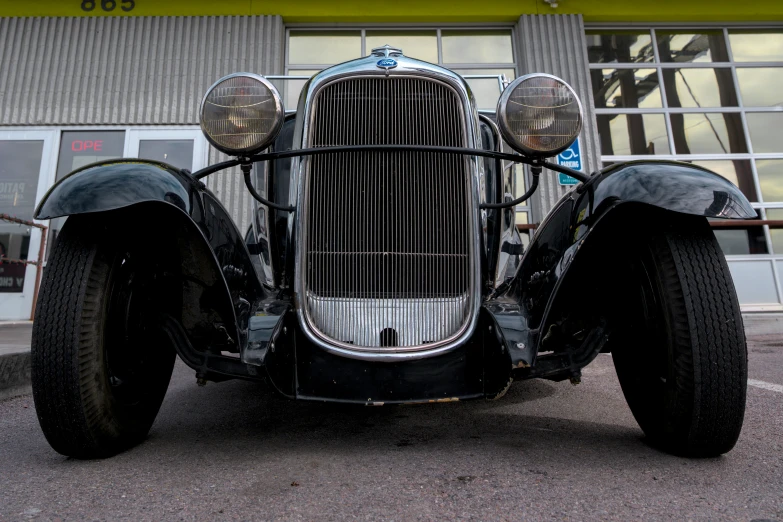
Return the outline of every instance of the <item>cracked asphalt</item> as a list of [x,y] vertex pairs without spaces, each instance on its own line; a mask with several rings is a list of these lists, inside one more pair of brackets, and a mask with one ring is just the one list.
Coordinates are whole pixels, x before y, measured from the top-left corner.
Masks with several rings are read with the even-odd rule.
[[[234,381],[197,388],[193,372],[178,362],[166,400],[146,443],[108,460],[82,461],[64,458],[49,448],[38,426],[30,395],[0,402],[0,520],[601,520],[783,520],[783,392],[750,386],[744,429],[735,450],[717,459],[690,460],[667,455],[648,446],[624,401],[609,355],[602,355],[585,370],[582,385],[533,381],[515,383],[502,400],[391,407],[363,407],[294,402],[278,398],[253,383]],[[769,315],[766,320],[748,319],[750,378],[783,386],[783,318]]]

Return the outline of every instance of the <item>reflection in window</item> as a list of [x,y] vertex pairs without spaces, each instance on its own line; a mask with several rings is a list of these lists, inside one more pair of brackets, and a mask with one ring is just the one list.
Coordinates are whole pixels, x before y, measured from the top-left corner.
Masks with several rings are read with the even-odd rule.
[[652,40],[649,31],[639,32],[622,32],[607,33],[599,32],[587,32],[588,56],[590,63],[612,63],[616,62],[623,63],[652,62],[653,58]]
[[[736,70],[744,107],[762,107],[783,106],[783,91],[780,87],[783,83],[783,68],[737,68]],[[783,55],[781,59],[783,62]]]
[[725,255],[744,255],[767,254],[768,250],[764,234],[763,226],[740,228],[712,228],[715,235],[722,250]]
[[756,62],[781,61],[783,56],[783,32],[779,31],[770,32],[748,31],[739,31],[731,30],[729,33],[729,40],[734,61],[743,62]]
[[[770,237],[771,235],[773,253],[778,254],[783,254],[783,228],[774,228],[770,227]],[[783,220],[783,209],[768,209],[766,212],[766,218],[769,220]]]
[[442,59],[445,64],[461,63],[465,64],[476,63],[513,63],[511,31],[481,31],[459,30],[443,30],[441,34],[442,42]]
[[[6,213],[24,220],[32,220],[35,206],[43,149],[43,141],[33,140],[15,141],[0,141],[0,212]],[[31,227],[0,221],[0,257],[17,260],[28,260]],[[24,291],[26,265],[0,261],[0,293],[18,293]]]
[[694,62],[724,62],[729,61],[723,31],[711,31],[698,34],[688,33],[658,31],[656,34],[660,59],[663,62],[677,62],[681,63]]
[[288,64],[319,64],[330,65],[344,62],[361,56],[361,31],[291,31],[288,46]]
[[600,115],[596,117],[603,155],[641,155],[670,154],[664,116],[660,114],[621,114],[617,115]]
[[754,202],[758,199],[756,194],[750,160],[710,160],[706,161],[692,161],[693,164],[706,168],[718,174],[727,179],[739,188],[749,200]]
[[627,108],[631,107],[652,108],[661,108],[661,101],[657,69],[592,69],[591,78],[595,101],[595,108]]
[[686,107],[690,108],[707,107],[726,107],[739,105],[730,68],[704,69],[663,69],[662,73],[666,89],[668,107]]
[[740,115],[736,113],[714,114],[693,113],[689,114],[670,114],[674,142],[678,154],[712,154],[743,153],[748,152]]
[[[33,220],[33,215],[43,148],[43,141],[33,140],[18,140],[8,141],[2,140],[0,144],[0,206],[1,212],[25,220]],[[4,227],[9,223],[0,221]],[[19,225],[13,224],[13,228],[18,229]]]
[[751,141],[754,153],[770,153],[783,152],[783,137],[780,132],[783,131],[783,112],[775,113],[746,113],[746,119],[750,133]]
[[783,160],[756,160],[756,167],[763,201],[767,203],[774,202],[783,202]]
[[461,75],[496,75],[490,78],[469,78],[466,80],[470,87],[474,96],[479,110],[495,110],[501,90],[497,75],[505,75],[508,80],[512,80],[515,75],[514,69],[454,69],[454,71]]
[[401,31],[379,30],[367,30],[365,37],[365,45],[367,55],[374,48],[381,47],[387,44],[397,48],[402,49],[405,55],[414,58],[432,63],[438,63],[437,40],[437,34],[435,30],[421,31]]

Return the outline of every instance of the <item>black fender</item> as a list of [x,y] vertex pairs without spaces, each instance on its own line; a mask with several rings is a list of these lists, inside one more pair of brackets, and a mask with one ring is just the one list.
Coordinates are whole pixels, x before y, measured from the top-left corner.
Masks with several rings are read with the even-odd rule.
[[[581,264],[586,265],[601,254],[585,247],[597,242],[598,232],[608,228],[612,215],[627,222],[638,223],[642,232],[644,221],[660,212],[725,219],[751,219],[756,217],[756,212],[748,200],[735,185],[711,171],[685,163],[660,161],[636,161],[609,166],[596,174],[563,197],[542,222],[529,246],[513,279],[497,289],[485,306],[490,312],[502,306],[507,316],[498,324],[507,340],[506,345],[509,350],[514,368],[522,368],[521,377],[548,376],[568,377],[592,360],[606,341],[603,324],[590,324],[597,335],[582,336],[585,345],[570,347],[568,357],[550,357],[545,360],[535,360],[545,338],[557,341],[557,332],[551,330],[551,324],[561,317],[549,317],[558,302],[573,296],[573,291],[569,291],[569,274],[574,281],[580,276],[574,268]],[[571,309],[590,310],[592,296],[584,294],[582,302],[572,304]],[[589,352],[588,356],[574,358],[574,352]],[[621,207],[625,212],[614,212]],[[513,326],[502,327],[504,322]]]
[[134,159],[121,159],[88,165],[69,174],[51,188],[36,208],[35,219],[44,219],[78,215],[85,219],[95,219],[96,224],[110,223],[131,240],[141,241],[146,250],[156,250],[159,261],[178,265],[166,267],[179,274],[182,291],[181,310],[174,310],[164,323],[177,325],[170,334],[183,360],[205,377],[237,376],[248,377],[246,367],[238,359],[221,357],[221,351],[239,352],[246,342],[249,318],[254,303],[269,297],[269,291],[261,284],[241,233],[216,197],[189,174],[164,163]]
[[167,164],[144,160],[117,159],[85,166],[68,174],[50,189],[39,204],[35,213],[35,219],[44,219],[121,209],[138,203],[158,201],[171,204],[190,215],[198,189],[198,183],[181,171]]

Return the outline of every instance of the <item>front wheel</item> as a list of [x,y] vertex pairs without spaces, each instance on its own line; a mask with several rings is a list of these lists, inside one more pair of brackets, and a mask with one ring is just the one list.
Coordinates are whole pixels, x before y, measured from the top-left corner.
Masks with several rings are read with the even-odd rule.
[[92,458],[107,457],[129,448],[145,438],[162,403],[173,369],[175,352],[160,331],[152,328],[157,299],[154,272],[125,246],[125,234],[110,234],[101,224],[78,217],[67,220],[48,261],[39,295],[32,335],[32,383],[34,402],[41,427],[50,445],[59,453],[76,458]]
[[670,222],[647,237],[631,256],[630,264],[633,282],[621,335],[612,348],[617,375],[631,411],[650,441],[665,450],[678,455],[693,457],[715,457],[732,449],[740,434],[744,416],[747,381],[747,352],[743,324],[736,293],[726,261],[706,220],[684,217]]

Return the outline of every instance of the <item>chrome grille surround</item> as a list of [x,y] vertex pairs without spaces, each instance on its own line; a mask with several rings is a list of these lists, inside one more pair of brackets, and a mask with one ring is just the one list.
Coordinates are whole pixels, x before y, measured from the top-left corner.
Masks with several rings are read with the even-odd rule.
[[[424,258],[449,258],[442,273],[452,278],[438,289],[444,290],[431,295],[403,283],[382,288],[362,288],[361,280],[351,288],[342,285],[343,294],[319,285],[318,279],[332,274],[333,280],[340,280],[329,268],[345,268],[346,264],[335,261],[325,264],[326,275],[313,270],[312,258],[325,253],[316,250],[312,237],[320,214],[326,218],[331,216],[311,200],[312,168],[319,169],[317,157],[302,158],[299,163],[299,197],[296,286],[297,292],[297,309],[304,332],[323,348],[349,357],[386,360],[427,357],[455,348],[474,331],[480,303],[478,249],[479,230],[477,212],[479,163],[476,159],[442,154],[404,152],[344,153],[320,157],[327,166],[349,165],[348,161],[369,163],[384,158],[388,161],[406,159],[428,162],[432,168],[442,164],[457,165],[458,197],[437,199],[434,180],[430,179],[428,209],[448,203],[460,210],[451,216],[462,222],[460,250],[449,251],[449,241],[443,238],[440,252],[384,249],[359,249],[329,252],[334,258],[350,256],[364,260],[364,275],[373,274],[371,257],[378,256],[418,257],[420,269]],[[336,75],[326,79],[315,77],[309,91],[300,101],[300,114],[305,114],[301,145],[314,147],[343,144],[382,143],[475,146],[477,117],[470,92],[462,79],[450,71],[432,66],[432,74],[422,75],[423,70],[407,71],[402,68],[390,79],[372,70]],[[449,137],[442,121],[418,122],[420,132],[429,132],[429,138],[415,141],[403,133],[368,141],[344,140],[337,142],[318,134],[317,114],[320,95],[331,86],[361,82],[393,82],[398,80],[434,90],[451,98],[452,117],[457,117],[460,123],[459,134]],[[359,204],[358,192],[345,194],[346,184],[337,179],[332,190],[346,198],[343,202]],[[335,114],[329,125],[338,130],[348,116],[368,115],[355,106],[352,114]],[[376,216],[378,226],[400,227],[400,220]],[[405,113],[389,109],[387,116],[403,124]],[[402,260],[398,265],[409,269],[398,273],[410,275],[417,264]],[[421,271],[405,280],[427,282],[427,273]],[[399,214],[412,211],[401,201]],[[411,175],[411,169],[400,169],[402,176]],[[396,238],[403,239],[405,235],[398,229]],[[437,278],[437,270],[428,277]]]

